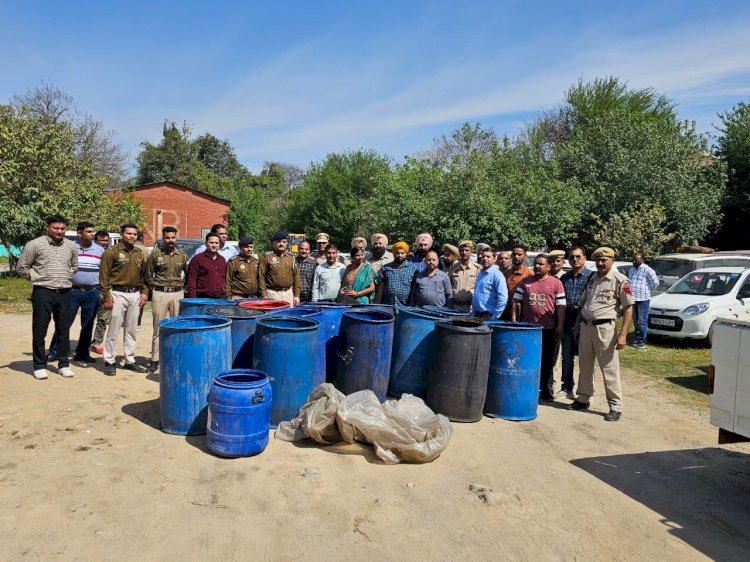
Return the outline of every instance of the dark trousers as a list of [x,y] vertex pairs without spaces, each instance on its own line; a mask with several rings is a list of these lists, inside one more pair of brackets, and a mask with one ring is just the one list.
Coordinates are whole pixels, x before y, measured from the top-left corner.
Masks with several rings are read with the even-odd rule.
[[562,390],[567,391],[573,391],[575,386],[574,372],[575,360],[577,353],[577,342],[574,337],[575,324],[577,315],[577,311],[571,307],[566,309],[566,313],[562,344]]
[[46,368],[47,361],[45,351],[45,338],[52,317],[56,327],[60,329],[60,335],[57,350],[58,367],[68,367],[70,346],[69,339],[69,329],[71,321],[71,290],[59,293],[40,287],[34,287],[31,298],[32,306],[32,333],[33,341],[32,346],[34,370]]
[[[74,357],[77,360],[86,358],[90,356],[89,349],[91,344],[93,331],[100,302],[100,292],[98,288],[83,290],[75,288],[71,288],[71,305],[70,324],[72,325],[80,307],[81,315],[81,329]],[[57,324],[49,349],[49,355],[56,357],[60,334],[60,330]]]
[[555,341],[555,329],[542,329],[542,336],[541,364],[540,383],[540,392],[542,398],[551,398],[553,395],[553,386],[554,382],[553,378],[554,360],[556,342]]

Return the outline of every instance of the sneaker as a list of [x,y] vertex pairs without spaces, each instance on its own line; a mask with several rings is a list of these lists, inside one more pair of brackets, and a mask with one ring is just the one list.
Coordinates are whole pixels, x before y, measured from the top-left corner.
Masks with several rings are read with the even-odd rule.
[[641,350],[646,349],[646,344],[643,342],[639,342],[634,345],[635,348]]
[[604,421],[613,422],[619,421],[621,417],[621,412],[612,410],[610,410],[608,414],[604,416]]
[[157,373],[159,369],[159,361],[151,361],[149,365],[148,369],[150,373]]
[[75,361],[84,365],[85,366],[96,363],[96,359],[93,358],[89,356],[85,357],[81,358],[75,357],[74,360]]
[[42,368],[44,369],[38,369],[33,371],[33,375],[35,379],[39,380],[43,380],[48,378],[48,374],[46,369]]
[[103,373],[108,376],[112,376],[116,375],[116,366],[114,363],[110,364],[105,362],[103,369]]
[[62,376],[66,378],[69,378],[74,376],[74,374],[73,370],[69,367],[63,367],[58,369],[58,373]]
[[568,405],[567,408],[568,410],[572,410],[576,411],[581,410],[586,410],[589,408],[589,404],[580,402],[576,400],[575,399],[573,403]]
[[90,351],[101,355],[105,352],[103,346],[99,345],[91,345],[90,350]]
[[568,390],[566,393],[566,397],[568,400],[572,400],[575,401],[576,397],[576,395],[574,391],[572,390]]
[[137,373],[146,373],[147,369],[140,365],[136,363],[125,363],[123,366],[124,369]]

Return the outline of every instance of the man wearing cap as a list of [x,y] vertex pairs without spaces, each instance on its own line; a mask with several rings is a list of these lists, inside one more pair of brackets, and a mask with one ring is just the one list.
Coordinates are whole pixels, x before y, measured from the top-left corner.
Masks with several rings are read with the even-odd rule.
[[300,301],[304,303],[312,301],[312,287],[315,270],[318,264],[315,258],[310,255],[311,251],[311,247],[309,242],[305,240],[298,245],[298,254],[296,257],[296,263],[300,278]]
[[494,250],[488,246],[477,256],[482,269],[478,273],[471,305],[471,315],[481,318],[497,320],[504,309],[508,300],[507,286],[503,277],[498,268],[494,266]]
[[433,242],[432,236],[428,233],[422,233],[416,236],[414,254],[407,259],[414,265],[418,271],[425,271],[425,266],[424,259],[427,252],[432,248]]
[[[594,362],[598,362],[603,375],[606,395],[609,406],[609,413],[604,417],[605,421],[619,421],[622,409],[618,350],[625,348],[627,332],[632,318],[632,306],[634,302],[632,297],[628,278],[613,268],[615,253],[611,248],[603,247],[596,250],[592,255],[597,267],[596,274],[591,275],[578,302],[580,309],[575,329],[578,334],[578,341],[580,372],[576,400],[567,407],[572,410],[584,410],[589,408],[590,400],[594,393]],[[616,318],[622,310],[623,322],[618,335],[616,326]]]
[[300,301],[300,279],[299,270],[296,266],[294,256],[286,252],[288,242],[286,231],[277,231],[272,237],[273,250],[264,253],[260,259],[258,283],[262,298],[286,301],[292,306],[298,306]]
[[158,371],[159,359],[159,321],[165,318],[177,316],[179,312],[179,301],[184,297],[183,278],[187,273],[188,256],[185,252],[177,248],[177,229],[172,226],[162,228],[162,248],[157,248],[147,257],[146,264],[145,282],[152,293],[152,320],[153,330],[151,352],[151,362],[148,368],[152,373]]
[[472,260],[473,241],[469,240],[464,240],[459,243],[459,259],[454,262],[450,268],[448,273],[454,294],[453,299],[453,305],[457,310],[466,311],[470,310],[476,282],[477,276],[481,269],[480,265]]
[[451,266],[458,260],[459,256],[459,248],[451,244],[444,244],[443,249],[443,254],[440,258],[439,263],[439,267],[440,271],[447,273],[449,272]]
[[376,233],[371,236],[372,251],[366,253],[365,259],[370,265],[377,274],[383,266],[394,261],[394,257],[392,253],[387,250],[388,238],[384,234]]
[[565,250],[552,250],[547,254],[550,258],[550,268],[549,275],[560,279],[564,273],[563,269],[565,257]]
[[400,241],[393,245],[394,261],[383,265],[378,273],[376,299],[377,303],[394,305],[397,303],[403,305],[407,304],[413,278],[417,270],[416,265],[406,260],[409,247],[405,242]]
[[259,261],[253,256],[254,244],[254,239],[251,237],[243,237],[239,242],[240,253],[228,261],[226,269],[225,281],[226,299],[238,299],[252,297],[257,297],[259,292],[258,285],[258,267]]
[[[315,256],[314,256],[318,265],[320,265],[326,262],[326,247],[330,242],[330,238],[327,233],[321,232],[316,235],[316,240],[317,250]],[[344,264],[344,257],[337,255],[337,261]]]
[[[525,265],[525,260],[527,256],[526,247],[521,244],[515,244],[511,249],[511,255],[512,265],[511,269],[503,272],[507,285],[508,294],[513,295],[517,286],[524,278],[533,276],[534,272],[530,268]],[[512,310],[512,302],[510,299],[501,317],[504,320],[511,320]]]

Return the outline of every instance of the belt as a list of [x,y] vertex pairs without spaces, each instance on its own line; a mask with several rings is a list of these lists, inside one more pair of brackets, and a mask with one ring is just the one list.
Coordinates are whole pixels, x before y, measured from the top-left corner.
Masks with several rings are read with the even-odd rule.
[[284,288],[280,287],[267,287],[267,290],[270,290],[278,292],[284,291],[288,290],[292,288],[292,286],[289,286]]
[[592,320],[588,320],[581,318],[581,320],[584,324],[597,325],[601,325],[610,323],[615,321],[615,319],[608,319]]
[[154,286],[153,289],[154,291],[161,292],[169,293],[180,292],[184,290],[182,287],[172,287],[158,286]]
[[40,286],[35,286],[34,285],[33,290],[42,289],[52,292],[60,294],[66,293],[66,292],[70,291],[70,288],[51,288]]
[[112,291],[127,293],[133,293],[141,291],[139,287],[130,287],[118,285],[113,285],[111,288]]
[[100,285],[73,285],[73,288],[79,290],[84,291],[88,291],[94,289],[98,289]]

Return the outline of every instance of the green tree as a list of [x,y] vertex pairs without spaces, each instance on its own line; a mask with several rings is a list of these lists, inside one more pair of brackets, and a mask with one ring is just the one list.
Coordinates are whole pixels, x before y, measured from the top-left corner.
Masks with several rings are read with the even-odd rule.
[[750,233],[745,222],[750,212],[750,105],[743,101],[729,111],[719,114],[721,125],[718,129],[719,135],[717,141],[717,155],[723,159],[728,169],[727,189],[723,203],[725,218],[718,240],[720,247],[737,248],[746,248],[750,246]]
[[21,246],[44,230],[44,217],[59,212],[73,223],[78,220],[88,219],[102,227],[111,228],[120,221],[142,222],[141,207],[126,194],[111,199],[103,192],[108,178],[94,173],[89,165],[77,158],[74,132],[66,122],[50,122],[30,116],[25,109],[18,109],[11,106],[0,106],[0,238],[11,256],[10,245]]
[[660,206],[643,202],[613,214],[607,222],[599,222],[593,240],[599,245],[606,245],[613,248],[620,259],[627,259],[635,253],[640,253],[647,259],[658,256],[673,237],[666,232],[666,214]]

